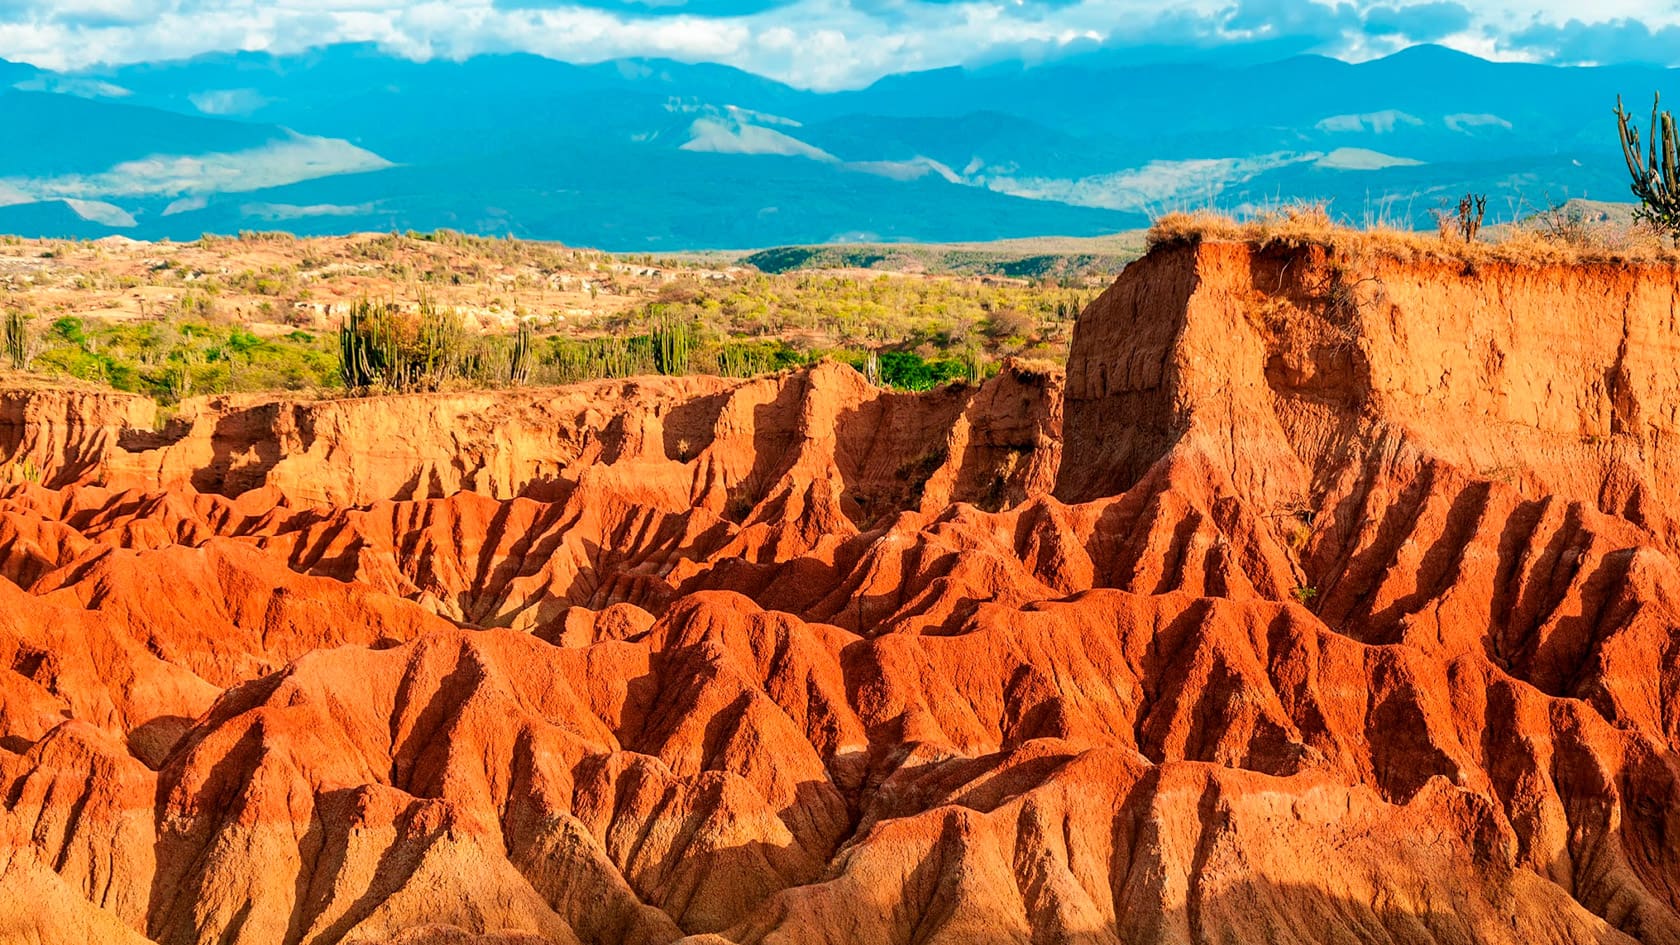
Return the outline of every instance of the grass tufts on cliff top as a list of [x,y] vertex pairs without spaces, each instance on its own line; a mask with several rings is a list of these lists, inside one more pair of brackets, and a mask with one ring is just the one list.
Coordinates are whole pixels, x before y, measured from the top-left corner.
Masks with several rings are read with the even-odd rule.
[[1222,241],[1293,247],[1317,246],[1352,257],[1378,255],[1405,261],[1428,260],[1537,266],[1579,264],[1680,264],[1680,250],[1651,228],[1617,216],[1584,201],[1570,201],[1506,224],[1486,228],[1481,238],[1470,241],[1448,234],[1437,234],[1378,226],[1362,229],[1334,219],[1324,206],[1316,204],[1290,205],[1242,219],[1210,211],[1174,212],[1157,218],[1145,236],[1148,248]]

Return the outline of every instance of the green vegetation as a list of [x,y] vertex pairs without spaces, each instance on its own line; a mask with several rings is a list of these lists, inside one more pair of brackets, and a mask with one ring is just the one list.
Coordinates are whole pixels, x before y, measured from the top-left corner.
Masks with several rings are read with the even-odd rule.
[[689,371],[693,342],[693,327],[680,318],[662,314],[653,328],[652,341],[655,369],[662,375],[683,375]]
[[885,351],[878,356],[880,385],[906,390],[921,391],[956,380],[971,381],[976,379],[972,363],[962,358],[947,358],[927,360],[912,352],[900,351]]
[[880,387],[919,391],[954,381],[977,383],[996,372],[998,365],[971,351],[962,356],[929,359],[909,350],[861,351],[844,349],[802,350],[781,340],[715,341],[696,345],[681,362],[681,355],[667,354],[667,346],[680,344],[681,328],[675,337],[661,326],[652,331],[632,336],[578,340],[552,336],[535,377],[541,382],[558,384],[656,374],[702,374],[744,378],[812,365],[826,357],[851,365]]
[[75,316],[62,316],[51,321],[34,343],[38,347],[30,368],[37,373],[104,384],[125,391],[147,394],[168,403],[192,394],[250,390],[298,390],[333,386],[338,369],[336,356],[318,336],[301,330],[273,339],[260,339],[242,326],[197,321],[126,323],[85,320]]
[[1616,110],[1620,138],[1626,163],[1633,178],[1632,191],[1640,200],[1639,218],[1680,241],[1680,135],[1672,112],[1660,111],[1660,96],[1654,96],[1651,120],[1646,130],[1649,140],[1643,150],[1640,132],[1618,98]]
[[467,341],[459,316],[452,311],[443,311],[424,299],[413,313],[392,302],[378,304],[363,300],[353,304],[340,330],[340,378],[345,388],[353,392],[376,390],[395,392],[431,391],[439,389],[446,380],[466,375],[470,362],[467,356]]
[[[363,299],[351,307],[339,332],[339,379],[344,388],[354,394],[389,392],[403,393],[440,390],[449,387],[521,386],[532,378],[534,359],[533,333],[529,323],[521,322],[512,335],[468,336],[459,314],[423,299],[412,311],[395,302],[373,303]],[[590,375],[596,363],[587,359],[578,365],[579,380]]]
[[[83,380],[174,402],[186,397],[266,390],[364,394],[583,381],[653,374],[747,377],[808,365],[828,357],[852,365],[878,386],[911,391],[986,378],[1010,355],[1054,363],[1064,359],[1075,318],[1124,261],[1116,256],[1106,272],[1063,278],[1042,275],[1058,266],[1025,265],[1027,277],[800,271],[777,275],[740,267],[738,256],[632,256],[442,231],[302,241],[283,234],[246,233],[186,244],[158,243],[127,252],[92,242],[50,241],[10,255],[27,274],[0,298],[9,366],[51,378]],[[883,261],[936,262],[929,271],[1011,272],[1012,261],[1034,260],[1056,241],[1029,241],[1006,249],[894,246]]]
[[653,306],[603,318],[598,327],[615,334],[634,334],[647,329],[655,319],[668,318],[693,325],[700,338],[784,339],[801,350],[842,349],[860,352],[881,348],[914,351],[926,358],[952,357],[977,344],[992,358],[1012,354],[1052,360],[1063,360],[1074,319],[1098,290],[1043,283],[991,282],[951,278],[910,278],[888,274],[863,278],[813,273],[778,276],[744,274],[727,283],[679,277],[663,284]]
[[0,466],[0,484],[11,485],[40,482],[40,469],[31,457],[26,456],[19,460],[10,461]]
[[[677,305],[654,304],[639,313],[612,320],[611,334],[578,338],[553,329],[540,335],[527,320],[510,334],[469,335],[454,310],[364,300],[351,305],[337,334],[298,330],[267,338],[215,316],[162,320],[115,322],[64,315],[42,325],[15,307],[4,314],[6,353],[12,369],[103,384],[171,403],[192,395],[248,391],[342,390],[357,393],[428,391],[460,387],[563,383],[651,374],[747,377],[808,365],[827,357],[850,364],[879,386],[921,391],[952,381],[976,382],[995,372],[1002,354],[1046,351],[1048,339],[1066,338],[1074,310],[1072,301],[1031,316],[1007,308],[988,316],[972,297],[917,300],[907,313],[895,312],[866,293],[848,299],[832,286],[835,310],[821,316],[742,293],[729,299],[730,310],[711,297]],[[825,344],[818,333],[797,327],[808,317],[837,327],[846,344]],[[760,324],[767,333],[739,334],[734,330],[741,321]]]

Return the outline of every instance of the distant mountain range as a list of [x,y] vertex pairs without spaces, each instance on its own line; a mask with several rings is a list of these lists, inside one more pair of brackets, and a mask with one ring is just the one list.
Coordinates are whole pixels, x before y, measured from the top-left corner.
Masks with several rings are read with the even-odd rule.
[[1330,200],[1334,212],[1353,221],[1427,225],[1429,211],[1469,190],[1491,193],[1490,216],[1506,217],[1564,198],[1628,199],[1611,110],[1618,93],[1640,114],[1658,88],[1680,94],[1679,70],[1634,66],[1571,68],[1492,62],[1427,45],[1361,65],[1309,56],[1251,65],[1139,64],[1101,53],[1030,66],[1012,63],[891,76],[856,92],[810,93],[724,66],[632,59],[582,66],[520,54],[418,63],[354,44],[293,56],[241,53],[60,75],[0,60],[0,232],[34,236],[177,238],[254,229],[312,233],[443,228],[556,240],[623,251],[756,247],[795,243],[979,240],[1044,234],[1093,235],[1139,227],[1161,210],[1209,207],[1237,212],[1300,198]]

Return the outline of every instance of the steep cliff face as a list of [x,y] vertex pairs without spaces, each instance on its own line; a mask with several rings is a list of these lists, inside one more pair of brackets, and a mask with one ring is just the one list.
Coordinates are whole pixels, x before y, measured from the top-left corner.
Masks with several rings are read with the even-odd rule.
[[[683,505],[747,484],[769,488],[795,452],[816,464],[836,464],[843,491],[862,503],[909,482],[931,481],[928,502],[1017,500],[1052,480],[1058,463],[1060,380],[1011,369],[977,390],[951,388],[918,397],[873,388],[851,369],[827,362],[815,368],[746,382],[704,377],[608,381],[556,389],[407,395],[362,399],[302,401],[245,396],[192,399],[161,425],[153,402],[131,395],[52,390],[0,391],[0,464],[54,487],[91,484],[120,489],[179,490],[233,497],[272,486],[295,504],[358,505],[385,499],[419,499],[468,491],[496,498],[558,495],[594,466],[666,465]],[[1018,462],[1000,487],[990,476],[1012,453]]]
[[198,402],[158,433],[144,402],[42,391],[12,394],[1,428],[14,471],[36,471],[0,495],[0,942],[966,943],[1680,942],[1680,586],[1667,501],[1677,278],[1669,270],[1487,268],[1210,242],[1155,250],[1081,317],[1067,380],[1010,369],[979,388],[890,395],[837,366],[752,381],[645,379],[547,391],[336,402]]
[[1077,502],[1122,492],[1171,449],[1205,455],[1231,475],[1233,488],[1258,501],[1314,503],[1343,486],[1335,480],[1372,462],[1433,460],[1537,494],[1581,502],[1636,522],[1666,540],[1673,537],[1675,441],[1680,415],[1680,270],[1670,265],[1596,264],[1537,266],[1338,253],[1317,245],[1301,248],[1216,242],[1167,246],[1131,268],[1081,319],[1068,370],[1068,451],[1056,495]]

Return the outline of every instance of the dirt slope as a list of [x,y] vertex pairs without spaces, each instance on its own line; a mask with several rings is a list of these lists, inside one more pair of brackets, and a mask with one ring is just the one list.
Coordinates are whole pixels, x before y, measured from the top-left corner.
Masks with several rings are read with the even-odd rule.
[[197,401],[159,433],[149,403],[86,393],[19,391],[0,399],[0,438],[14,479],[0,503],[0,941],[210,943],[1266,943],[1680,943],[1680,586],[1670,483],[1680,279],[1672,269],[1491,269],[1209,242],[1156,249],[1081,316],[1067,381],[1011,369],[979,388],[891,395],[835,365],[749,382],[653,379],[519,393],[329,402]]

